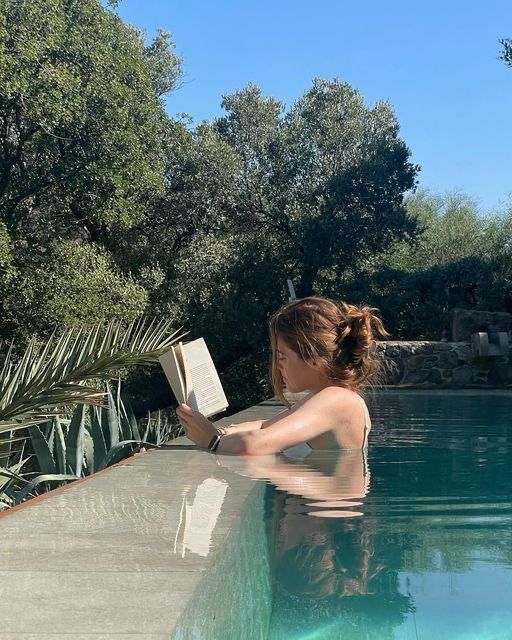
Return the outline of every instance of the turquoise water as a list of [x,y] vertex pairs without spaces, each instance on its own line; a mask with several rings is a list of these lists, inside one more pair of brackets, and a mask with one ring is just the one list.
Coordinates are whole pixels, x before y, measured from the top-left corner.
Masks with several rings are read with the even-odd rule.
[[266,529],[271,552],[273,594],[269,640],[357,639],[512,640],[512,393],[500,392],[462,391],[426,392],[393,391],[377,394],[369,400],[373,424],[367,460],[361,453],[315,452],[303,460],[281,460],[259,474],[270,482],[265,495]]

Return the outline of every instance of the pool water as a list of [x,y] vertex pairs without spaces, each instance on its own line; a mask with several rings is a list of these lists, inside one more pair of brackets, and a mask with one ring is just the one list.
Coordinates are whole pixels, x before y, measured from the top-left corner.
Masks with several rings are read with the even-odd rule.
[[269,640],[357,639],[512,640],[512,392],[465,391],[400,391],[378,392],[368,399],[373,422],[367,458],[360,452],[314,452],[304,459],[284,460],[264,473],[269,483],[265,496],[265,525],[270,547],[273,588]]

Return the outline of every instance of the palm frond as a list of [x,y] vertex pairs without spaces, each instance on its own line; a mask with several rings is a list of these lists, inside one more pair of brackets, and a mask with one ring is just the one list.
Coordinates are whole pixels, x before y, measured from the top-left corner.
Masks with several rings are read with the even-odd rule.
[[82,328],[69,330],[59,337],[53,335],[43,347],[32,340],[18,363],[12,362],[11,349],[7,354],[0,376],[0,434],[44,422],[58,413],[57,408],[65,404],[81,404],[102,405],[105,393],[91,385],[92,380],[106,380],[114,376],[117,370],[128,366],[153,363],[178,340],[184,335],[172,330],[169,322],[142,319],[132,323],[126,328],[119,322],[112,322],[106,327],[96,326],[88,330]]

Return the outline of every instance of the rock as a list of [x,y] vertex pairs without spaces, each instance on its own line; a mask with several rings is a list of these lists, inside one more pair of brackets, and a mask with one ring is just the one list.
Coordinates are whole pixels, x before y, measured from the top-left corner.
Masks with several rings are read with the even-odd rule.
[[453,369],[442,369],[441,374],[443,382],[447,383],[451,383],[452,381],[453,373]]
[[459,344],[461,343],[452,345],[459,359],[466,361],[472,356],[471,350],[471,345],[465,343]]
[[458,367],[452,370],[452,384],[458,384],[463,385],[472,383],[473,376],[473,372],[471,368],[467,366],[461,366],[463,367]]
[[450,343],[444,343],[438,342],[434,344],[434,352],[451,351],[453,347]]
[[427,343],[423,343],[422,352],[423,353],[428,354],[432,354],[434,351],[434,347],[436,343],[432,342],[425,342]]
[[419,356],[413,356],[408,359],[407,364],[407,368],[412,371],[416,371],[422,368],[425,360],[424,356],[417,355]]
[[477,357],[472,357],[468,360],[467,364],[471,366],[475,372],[477,370],[482,371],[487,371],[491,369],[496,367],[502,360],[492,356],[475,356]]
[[384,381],[384,384],[392,385],[401,383],[404,373],[404,365],[402,359],[386,359],[383,363],[383,368],[381,376]]
[[453,368],[457,366],[459,359],[457,353],[454,351],[449,351],[451,352],[441,353],[439,357],[439,366],[442,368]]
[[504,384],[512,384],[512,366],[508,365],[500,365],[488,371],[488,383],[499,385]]
[[451,336],[453,341],[457,341],[470,342],[472,334],[479,331],[487,331],[490,329],[495,332],[509,332],[512,327],[512,315],[508,313],[502,312],[479,311],[460,309],[453,309],[451,317]]
[[422,355],[429,354],[433,353],[435,343],[424,341],[420,341],[416,342],[410,342],[411,350],[411,355]]
[[388,344],[385,352],[386,356],[392,358],[398,357],[400,354],[400,346],[397,344]]
[[412,352],[413,345],[409,343],[405,343],[400,345],[400,351],[399,353],[401,358],[408,358],[411,356]]
[[423,370],[417,371],[407,372],[403,379],[403,384],[411,384],[411,385],[424,383],[428,381],[429,373],[431,372]]
[[432,369],[429,373],[427,378],[428,382],[435,384],[441,384],[442,380],[441,373],[439,369]]

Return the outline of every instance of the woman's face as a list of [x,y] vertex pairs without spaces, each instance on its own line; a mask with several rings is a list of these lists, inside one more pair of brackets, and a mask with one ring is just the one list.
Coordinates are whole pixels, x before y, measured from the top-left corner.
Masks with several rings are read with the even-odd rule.
[[283,379],[283,382],[288,391],[292,393],[298,393],[307,390],[315,390],[321,378],[324,378],[319,373],[318,368],[306,362],[277,335],[277,353],[279,370]]

